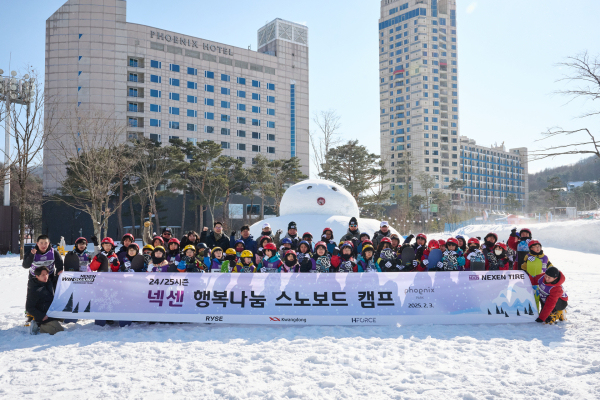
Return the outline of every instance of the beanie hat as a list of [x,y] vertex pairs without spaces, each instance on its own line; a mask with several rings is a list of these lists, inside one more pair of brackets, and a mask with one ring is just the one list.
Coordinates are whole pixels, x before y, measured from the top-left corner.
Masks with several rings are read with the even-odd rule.
[[288,230],[293,229],[297,229],[296,223],[293,221],[291,221],[288,225]]
[[560,276],[560,272],[557,268],[552,266],[553,267],[551,267],[547,269],[545,274],[553,278],[559,278]]
[[349,225],[358,225],[358,223],[356,217],[352,217],[350,220]]

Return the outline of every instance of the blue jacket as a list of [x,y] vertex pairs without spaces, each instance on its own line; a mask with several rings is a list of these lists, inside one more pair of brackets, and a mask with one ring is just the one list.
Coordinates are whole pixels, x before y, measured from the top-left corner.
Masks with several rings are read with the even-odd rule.
[[236,240],[234,236],[230,237],[230,248],[234,248],[235,250],[235,243],[238,239],[243,241],[245,246],[245,250],[251,251],[255,256],[258,248],[257,244],[252,235],[250,235],[245,239],[241,237],[237,239]]

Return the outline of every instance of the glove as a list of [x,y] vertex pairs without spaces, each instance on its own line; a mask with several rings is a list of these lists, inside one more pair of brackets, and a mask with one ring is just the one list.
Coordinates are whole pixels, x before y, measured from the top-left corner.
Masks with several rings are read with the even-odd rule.
[[385,265],[387,268],[391,268],[393,264],[389,261],[385,263]]
[[545,321],[546,323],[550,323],[552,320],[552,316],[548,316]]
[[144,227],[148,227],[152,224],[148,221],[144,222]]
[[91,236],[90,239],[94,245],[94,246],[98,246],[99,245],[98,238],[95,236]]
[[231,233],[231,237],[234,237],[236,232],[237,231],[232,231]]
[[106,261],[107,259],[107,258],[104,254],[100,253],[98,254],[97,254],[96,258],[98,262],[103,263],[105,259]]
[[423,260],[423,263],[426,267],[429,263],[429,262],[426,258],[426,260]]
[[412,240],[414,237],[414,235],[410,234],[412,235],[406,236],[408,237],[404,240],[404,244],[409,244]]
[[516,237],[518,236],[516,232],[517,230],[516,226],[515,228],[512,229],[511,232],[510,236],[512,237]]
[[276,234],[279,234],[280,235],[283,231],[280,229],[279,228],[276,232]]
[[321,237],[321,238],[323,241],[327,241],[326,236],[324,233]]
[[413,260],[413,266],[416,267],[418,266],[418,261],[417,260]]
[[466,262],[465,263],[465,258],[463,257],[459,257],[457,260],[458,265],[460,266],[464,266]]
[[335,247],[333,253],[334,256],[338,256],[339,254],[339,248],[337,247]]
[[438,262],[436,266],[441,269],[443,268],[443,264],[440,260],[440,262]]
[[114,258],[111,262],[112,265],[114,266],[118,266],[119,264],[119,260],[116,258]]
[[535,322],[541,323],[545,321],[541,320],[538,316],[538,318],[536,318]]
[[528,261],[533,262],[535,261],[536,257],[532,256],[529,256],[528,259]]

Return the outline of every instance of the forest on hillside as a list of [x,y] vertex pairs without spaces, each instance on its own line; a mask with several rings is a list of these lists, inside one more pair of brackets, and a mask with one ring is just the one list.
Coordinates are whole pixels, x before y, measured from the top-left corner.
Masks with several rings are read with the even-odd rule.
[[571,181],[595,181],[600,180],[600,159],[595,156],[591,156],[591,157],[583,159],[574,164],[549,168],[534,174],[529,174],[529,191],[533,192],[541,190],[548,186],[548,179],[554,177],[558,177],[564,186]]

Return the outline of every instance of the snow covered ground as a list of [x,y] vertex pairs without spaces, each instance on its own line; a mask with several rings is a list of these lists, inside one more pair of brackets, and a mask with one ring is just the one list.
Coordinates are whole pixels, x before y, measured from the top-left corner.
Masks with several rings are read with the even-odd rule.
[[87,321],[66,325],[67,330],[56,335],[30,336],[23,325],[27,275],[16,256],[0,256],[0,398],[125,398],[148,399],[170,398],[281,399],[362,398],[443,399],[447,398],[480,399],[510,398],[553,399],[563,398],[600,399],[600,333],[598,329],[600,302],[598,294],[600,255],[546,248],[549,258],[567,275],[566,287],[569,297],[568,321],[552,327],[535,323],[524,325],[432,325],[401,327],[328,327],[197,325],[192,324],[156,325],[140,324],[125,328],[96,326]]

